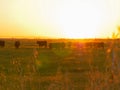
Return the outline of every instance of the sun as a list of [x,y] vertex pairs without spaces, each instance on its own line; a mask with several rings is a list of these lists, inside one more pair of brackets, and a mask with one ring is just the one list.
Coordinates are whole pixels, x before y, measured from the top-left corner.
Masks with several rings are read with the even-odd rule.
[[64,36],[67,38],[95,38],[97,34],[98,32],[99,34],[98,28],[99,30],[100,25],[103,21],[102,16],[100,11],[93,6],[89,4],[85,5],[83,4],[79,7],[77,7],[77,6],[73,8],[73,7],[66,8],[64,13],[65,15],[64,14],[63,28]]

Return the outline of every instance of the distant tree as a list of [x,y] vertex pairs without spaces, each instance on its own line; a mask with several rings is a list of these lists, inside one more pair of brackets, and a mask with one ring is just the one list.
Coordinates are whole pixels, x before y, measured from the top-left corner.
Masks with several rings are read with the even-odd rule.
[[14,45],[16,46],[14,47],[18,49],[20,46],[20,41],[15,41]]

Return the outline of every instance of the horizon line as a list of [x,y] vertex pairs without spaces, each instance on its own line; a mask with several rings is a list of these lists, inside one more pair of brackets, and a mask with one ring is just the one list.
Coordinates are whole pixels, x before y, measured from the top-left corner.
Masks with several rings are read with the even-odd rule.
[[114,38],[110,37],[106,38],[97,37],[93,38],[66,38],[62,37],[64,38],[60,37],[29,37],[21,36],[17,36],[15,37],[0,37],[0,39],[120,39],[118,36],[118,38]]

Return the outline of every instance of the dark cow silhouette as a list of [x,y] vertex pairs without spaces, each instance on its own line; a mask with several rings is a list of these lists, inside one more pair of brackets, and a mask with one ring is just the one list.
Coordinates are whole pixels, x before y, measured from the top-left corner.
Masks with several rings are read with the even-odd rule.
[[93,44],[94,48],[103,48],[104,50],[104,45],[105,47],[104,42],[96,42],[94,43]]
[[53,43],[49,43],[49,48],[51,49],[55,48],[53,49],[61,49],[65,48],[65,43],[63,42],[57,42]]
[[17,50],[20,46],[20,41],[15,41],[14,45]]
[[72,46],[72,42],[67,42],[67,48],[71,48]]
[[5,41],[1,40],[0,41],[0,47],[4,47],[5,45]]
[[96,48],[96,49],[100,48],[104,49],[104,45],[105,46],[104,42],[87,42],[86,44],[85,42],[85,47],[90,48]]
[[87,42],[86,44],[85,42],[85,47],[88,48],[93,48],[93,43],[91,42]]
[[47,48],[47,41],[37,41],[37,44],[40,46],[38,47],[43,47]]
[[63,42],[60,43],[60,48],[63,48],[61,49],[65,48],[65,43]]
[[76,42],[75,44],[74,42],[75,48],[80,49],[84,47],[84,44],[80,42]]

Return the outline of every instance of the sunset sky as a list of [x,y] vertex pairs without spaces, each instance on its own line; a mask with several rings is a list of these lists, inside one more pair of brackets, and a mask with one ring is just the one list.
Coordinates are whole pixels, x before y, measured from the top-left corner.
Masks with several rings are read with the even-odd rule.
[[120,24],[120,0],[0,0],[0,37],[15,37],[24,37],[28,38],[41,37],[60,38],[106,38],[111,37],[112,32],[117,32],[117,28]]

